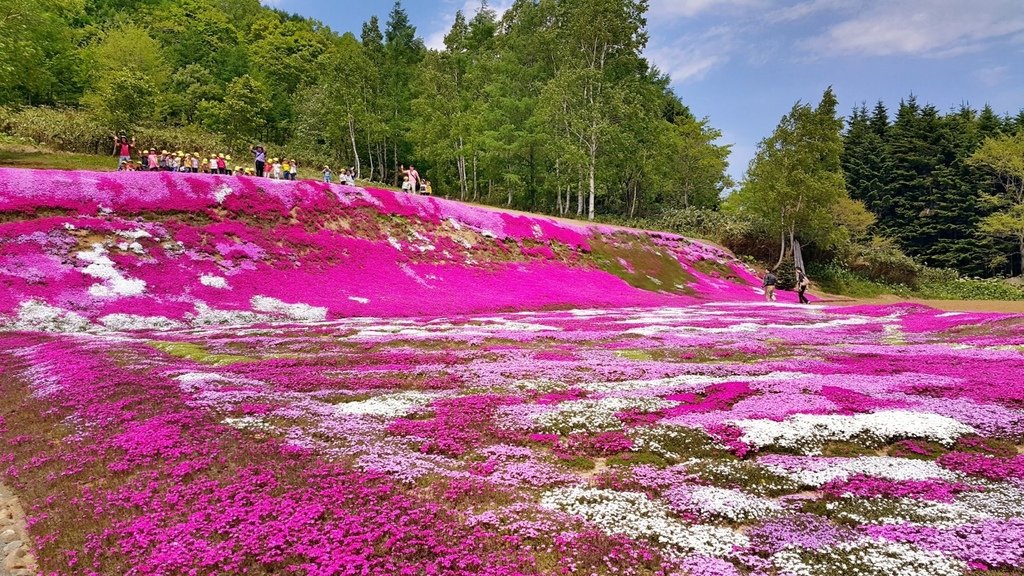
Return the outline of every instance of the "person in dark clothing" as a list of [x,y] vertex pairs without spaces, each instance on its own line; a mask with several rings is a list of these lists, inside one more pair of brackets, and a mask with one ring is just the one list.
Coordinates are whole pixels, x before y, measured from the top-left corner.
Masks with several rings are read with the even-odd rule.
[[251,148],[255,161],[255,171],[257,176],[261,178],[264,177],[266,161],[266,152],[262,146],[258,146]]
[[769,270],[766,275],[763,282],[763,289],[764,287],[766,301],[773,302],[776,300],[776,288],[779,280],[773,271]]
[[810,281],[806,274],[802,268],[797,268],[797,280],[798,292],[801,304],[809,304],[810,302],[805,294],[810,285]]

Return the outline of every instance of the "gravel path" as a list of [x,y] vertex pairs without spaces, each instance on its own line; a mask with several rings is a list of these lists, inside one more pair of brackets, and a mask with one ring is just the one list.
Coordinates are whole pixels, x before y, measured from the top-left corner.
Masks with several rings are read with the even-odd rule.
[[0,562],[0,576],[35,576],[38,571],[34,557],[29,551],[30,547],[27,533],[25,529],[25,515],[20,503],[11,491],[5,486],[0,483]]

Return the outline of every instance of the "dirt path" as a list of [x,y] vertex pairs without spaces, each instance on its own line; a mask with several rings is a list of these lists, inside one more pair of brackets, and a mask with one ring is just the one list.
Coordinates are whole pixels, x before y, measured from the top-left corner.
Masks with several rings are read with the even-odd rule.
[[6,486],[0,484],[0,576],[35,576],[38,570],[35,560],[31,553],[29,541],[25,526],[25,514],[20,502]]
[[819,303],[835,306],[889,305],[903,303],[912,303],[952,312],[980,312],[1024,314],[1024,301],[996,301],[968,300],[963,301],[951,300],[931,300],[911,299],[890,295],[886,295],[873,298],[863,298],[859,299],[825,294],[821,294]]

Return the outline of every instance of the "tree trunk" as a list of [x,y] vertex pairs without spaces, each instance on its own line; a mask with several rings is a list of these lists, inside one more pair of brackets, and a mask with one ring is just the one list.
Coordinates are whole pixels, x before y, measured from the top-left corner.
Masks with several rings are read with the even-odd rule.
[[632,201],[630,211],[630,219],[634,218],[637,210],[638,202],[638,185],[635,179],[632,185],[633,190],[632,197]]
[[1019,237],[1020,264],[1020,276],[1024,278],[1024,236]]
[[781,241],[780,254],[779,258],[774,268],[776,269],[780,267],[783,261],[785,256],[786,240],[786,232],[784,229],[781,233],[780,239]]
[[368,154],[369,168],[369,180],[373,180],[375,168],[374,163],[374,158],[373,149],[368,136],[367,139]]
[[473,182],[474,198],[478,198],[478,182],[477,159],[477,152],[474,152],[473,165]]
[[595,175],[596,167],[596,151],[592,146],[589,165],[589,196],[588,217],[590,221],[594,220],[596,215],[595,210],[595,197],[596,179]]
[[457,165],[459,181],[460,196],[460,200],[465,201],[467,196],[468,190],[466,178],[466,164],[464,156],[460,155],[457,159]]
[[356,173],[356,178],[361,180],[361,164],[356,141],[354,119],[350,117],[349,120],[349,131],[355,163]]
[[562,213],[562,199],[561,195],[560,172],[560,162],[556,159],[556,182],[558,182],[556,189],[556,213],[561,216]]

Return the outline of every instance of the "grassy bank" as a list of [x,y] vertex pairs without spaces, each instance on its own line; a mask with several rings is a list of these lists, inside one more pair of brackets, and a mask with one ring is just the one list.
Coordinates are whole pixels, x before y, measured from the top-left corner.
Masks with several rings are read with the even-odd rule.
[[856,298],[873,298],[886,295],[894,295],[907,298],[927,300],[973,300],[996,301],[1024,301],[1024,289],[1011,284],[1004,280],[960,278],[950,271],[926,269],[915,287],[902,284],[888,284],[869,279],[844,268],[832,266],[812,267],[809,271],[817,287],[828,293]]

